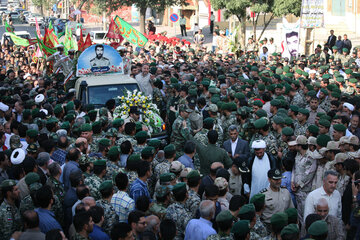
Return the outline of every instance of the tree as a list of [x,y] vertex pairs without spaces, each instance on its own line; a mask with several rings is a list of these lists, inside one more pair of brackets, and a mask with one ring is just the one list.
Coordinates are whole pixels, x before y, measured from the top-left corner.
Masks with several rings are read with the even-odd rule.
[[187,5],[186,0],[99,0],[97,1],[101,1],[112,11],[116,10],[124,6],[131,6],[134,4],[139,10],[140,20],[139,18],[140,24],[140,30],[143,34],[145,31],[145,18],[146,10],[149,6],[150,7],[158,12],[162,12],[167,8],[165,7],[176,6],[180,6]]

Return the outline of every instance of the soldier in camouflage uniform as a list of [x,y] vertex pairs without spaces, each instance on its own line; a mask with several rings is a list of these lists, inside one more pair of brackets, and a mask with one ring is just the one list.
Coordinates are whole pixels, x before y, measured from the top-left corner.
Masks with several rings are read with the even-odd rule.
[[273,133],[269,131],[270,125],[268,121],[268,119],[263,117],[255,121],[254,124],[255,127],[258,131],[258,133],[253,136],[252,141],[248,144],[251,146],[253,141],[260,140],[264,140],[266,143],[266,152],[268,152],[272,154],[272,155],[276,155],[278,149],[277,144],[277,140]]
[[192,110],[186,106],[180,106],[179,109],[179,115],[174,122],[172,126],[171,143],[175,145],[177,153],[176,155],[179,157],[183,155],[183,147],[190,133],[190,129],[191,125],[190,121],[188,118],[190,112],[191,114]]
[[103,208],[104,212],[104,221],[102,227],[109,236],[113,225],[119,221],[119,218],[110,202],[114,192],[112,180],[107,180],[103,182],[102,182],[99,188],[100,194],[101,192],[102,199],[96,201],[97,205]]
[[222,146],[224,139],[224,131],[223,131],[221,119],[217,116],[218,109],[217,105],[213,104],[210,104],[209,109],[209,113],[210,117],[214,119],[214,125],[213,130],[216,130],[218,134],[218,137],[217,146],[220,147]]
[[101,184],[103,181],[103,179],[106,174],[106,161],[104,160],[96,160],[94,163],[94,174],[91,176],[85,179],[84,183],[89,187],[90,193],[92,197],[94,197],[95,200],[97,200],[101,199],[101,195],[99,191],[99,188]]
[[136,133],[135,138],[137,142],[137,143],[134,147],[133,145],[134,153],[135,154],[141,154],[141,152],[146,146],[146,141],[148,138],[149,137],[146,131],[138,131],[140,132]]
[[160,175],[164,173],[168,173],[170,170],[171,161],[172,163],[175,159],[176,155],[176,149],[174,144],[169,144],[164,148],[165,160],[161,163],[160,163],[155,167],[153,175],[154,174],[156,177],[156,179],[159,179]]
[[106,163],[107,172],[105,177],[103,178],[106,180],[113,180],[116,175],[120,172],[122,172],[124,171],[120,168],[118,163],[120,159],[120,155],[119,148],[116,146],[114,146],[110,148],[107,154],[108,160]]
[[265,195],[263,194],[256,194],[250,199],[250,203],[253,203],[255,207],[256,215],[256,222],[252,230],[262,238],[266,237],[267,235],[267,230],[264,224],[260,219],[261,214],[265,206]]
[[254,231],[254,228],[253,228],[256,223],[256,212],[254,204],[250,203],[251,204],[246,204],[240,209],[238,217],[242,220],[246,220],[250,221],[250,229],[251,227],[250,234],[250,239],[254,239],[257,240],[262,238]]
[[294,135],[296,136],[301,135],[305,135],[306,133],[306,131],[310,124],[306,122],[309,116],[309,110],[301,108],[298,111],[297,120],[294,124],[295,126]]
[[169,205],[166,211],[165,218],[166,219],[170,219],[174,221],[176,225],[177,232],[175,238],[173,239],[177,240],[181,240],[184,239],[185,231],[188,222],[191,220],[192,216],[191,212],[185,207],[185,203],[187,199],[188,196],[185,183],[179,183],[174,186],[172,190],[175,200],[175,202]]
[[93,134],[92,130],[92,126],[90,124],[86,123],[82,125],[81,125],[80,129],[81,133],[81,137],[85,137],[83,138],[87,139],[90,150],[90,152],[97,152],[97,145],[94,143],[92,135]]
[[155,190],[156,203],[152,204],[149,210],[151,213],[159,217],[160,220],[164,219],[164,217],[166,213],[167,208],[170,202],[170,190],[169,186],[159,185]]
[[215,219],[219,229],[217,234],[215,234],[208,236],[206,240],[232,240],[233,238],[234,237],[230,234],[228,234],[233,224],[234,218],[232,214],[231,214],[229,210],[223,210],[225,211],[221,211],[216,217],[216,219]]
[[54,193],[58,198],[60,202],[64,202],[65,192],[63,185],[59,180],[62,172],[59,164],[55,162],[54,162],[48,166],[49,172],[50,172],[50,176],[47,180],[46,184],[49,185]]
[[278,238],[278,236],[283,228],[287,225],[288,221],[288,217],[286,213],[282,212],[277,212],[279,213],[275,213],[271,218],[271,222],[272,230],[271,234],[261,239],[264,240],[277,240]]
[[20,214],[23,215],[23,213],[27,210],[34,210],[35,208],[32,196],[34,196],[37,190],[41,188],[42,186],[42,184],[38,182],[34,182],[36,183],[33,183],[28,186],[30,191],[30,194],[26,196],[26,197],[21,200],[19,208]]
[[192,217],[195,218],[197,209],[198,209],[201,201],[200,197],[198,193],[198,189],[200,185],[200,180],[201,180],[199,172],[195,170],[192,170],[191,172],[187,174],[186,179],[187,177],[187,184],[189,188],[188,193],[189,196],[185,204],[188,209],[192,212]]
[[306,103],[305,99],[302,94],[298,91],[295,95],[290,104],[291,105],[297,106],[301,108],[305,108],[306,107]]
[[1,190],[4,197],[4,199],[0,206],[0,235],[2,239],[10,239],[11,235],[16,231],[20,231],[22,226],[21,221],[21,217],[20,213],[18,209],[15,205],[15,201],[19,200],[20,193],[15,181],[13,180],[4,180],[0,185]]
[[132,184],[138,177],[137,171],[138,167],[140,167],[141,160],[141,156],[138,154],[134,154],[130,155],[127,161],[125,172],[127,176],[129,181],[128,187],[128,191],[129,193],[129,189]]
[[223,133],[224,133],[223,137],[223,141],[226,141],[228,138],[229,140],[229,135],[228,128],[232,125],[236,125],[237,123],[236,117],[231,112],[234,104],[232,103],[224,103],[222,106],[223,114],[224,114],[222,118],[221,118]]

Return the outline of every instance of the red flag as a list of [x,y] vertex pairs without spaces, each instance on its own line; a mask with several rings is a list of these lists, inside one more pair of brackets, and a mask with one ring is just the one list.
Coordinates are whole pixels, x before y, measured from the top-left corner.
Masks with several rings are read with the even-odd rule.
[[28,39],[29,43],[29,45],[32,45],[37,43],[38,42],[37,39]]
[[82,28],[80,28],[80,37],[78,43],[78,51],[83,51],[84,43],[83,35]]
[[86,48],[91,46],[92,44],[91,37],[90,39],[90,34],[88,33],[86,38],[85,41],[84,45],[83,46],[83,50],[87,49]]
[[53,44],[49,35],[48,29],[45,29],[45,34],[43,39],[43,43],[48,47],[50,48],[54,48],[55,46]]
[[111,19],[111,24],[110,22],[108,33],[106,35],[107,38],[117,39],[121,39],[120,40],[121,43],[123,39],[124,39],[120,33],[120,29],[119,28],[115,23],[113,19]]

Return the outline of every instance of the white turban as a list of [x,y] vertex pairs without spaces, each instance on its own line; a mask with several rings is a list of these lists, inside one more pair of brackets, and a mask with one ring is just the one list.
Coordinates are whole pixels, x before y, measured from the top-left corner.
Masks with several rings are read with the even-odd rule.
[[266,142],[262,140],[257,140],[252,143],[252,148],[255,149],[259,149],[266,148]]

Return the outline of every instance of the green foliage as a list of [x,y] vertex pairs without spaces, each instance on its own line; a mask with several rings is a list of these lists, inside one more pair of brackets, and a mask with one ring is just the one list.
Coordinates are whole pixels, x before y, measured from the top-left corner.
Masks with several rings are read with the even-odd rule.
[[166,7],[175,6],[187,5],[186,0],[109,0],[111,1],[105,0],[97,0],[99,1],[103,1],[103,3],[107,5],[111,10],[117,10],[117,9],[122,7],[123,6],[132,6],[134,3],[137,8],[138,8],[145,11],[147,7],[150,7],[160,12],[164,11]]
[[240,21],[240,18],[246,16],[246,8],[250,7],[251,5],[251,1],[249,0],[210,0],[211,2],[212,7],[217,10],[220,9],[225,9],[225,14],[224,14],[226,18],[230,17],[231,15],[235,15]]
[[299,16],[300,16],[302,0],[275,0],[274,3],[274,5],[273,12],[275,16],[280,17],[284,16],[288,14],[293,14],[298,17]]

